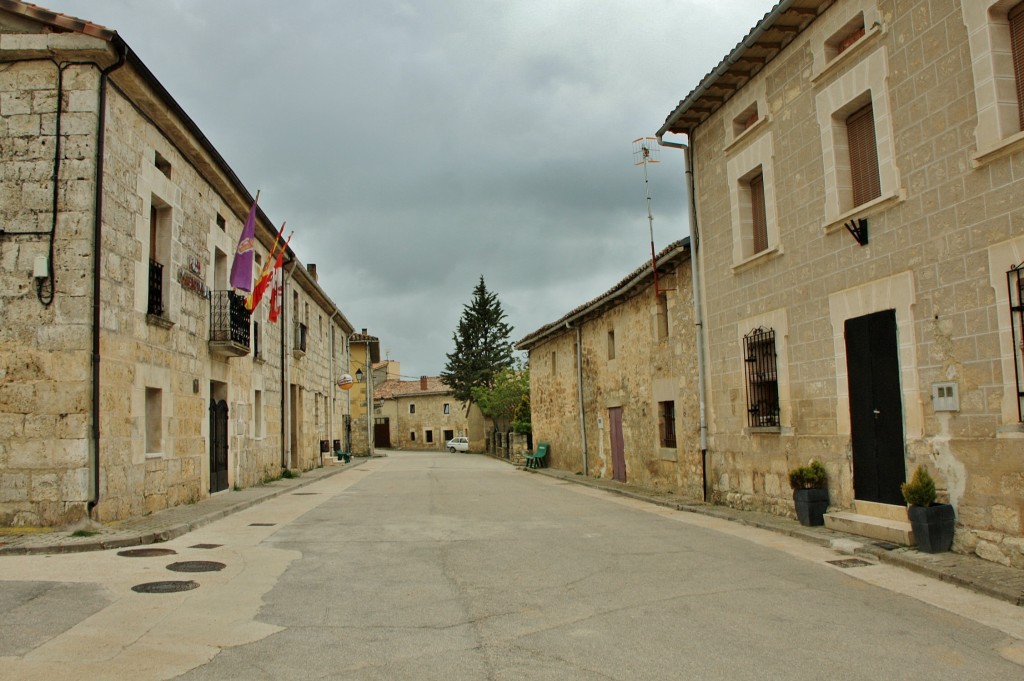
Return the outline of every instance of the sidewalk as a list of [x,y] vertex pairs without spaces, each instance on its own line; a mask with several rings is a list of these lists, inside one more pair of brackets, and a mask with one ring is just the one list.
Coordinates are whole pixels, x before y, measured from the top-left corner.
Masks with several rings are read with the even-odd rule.
[[98,527],[88,536],[73,536],[73,531],[47,528],[27,530],[20,528],[0,528],[0,555],[52,554],[101,550],[164,542],[262,502],[288,493],[362,464],[367,458],[356,458],[347,464],[328,464],[323,467],[304,472],[297,478],[283,479],[237,491],[228,490],[191,504],[182,505],[147,515],[114,522]]
[[973,556],[951,553],[927,554],[910,547],[903,547],[831,530],[824,527],[804,527],[794,520],[765,513],[738,510],[694,501],[655,490],[648,490],[610,480],[591,478],[556,469],[524,469],[525,471],[601,489],[628,497],[681,511],[706,515],[776,532],[807,541],[845,553],[869,556],[880,562],[894,565],[944,581],[1020,606],[1024,606],[1024,570],[1007,567]]

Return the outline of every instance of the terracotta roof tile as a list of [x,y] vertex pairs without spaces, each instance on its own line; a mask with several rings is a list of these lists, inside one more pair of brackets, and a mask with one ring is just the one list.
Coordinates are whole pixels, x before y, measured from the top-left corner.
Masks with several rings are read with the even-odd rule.
[[115,31],[96,23],[69,15],[53,11],[34,4],[15,0],[0,0],[0,9],[5,10],[25,16],[50,25],[58,29],[77,32],[105,40],[111,40],[115,34]]

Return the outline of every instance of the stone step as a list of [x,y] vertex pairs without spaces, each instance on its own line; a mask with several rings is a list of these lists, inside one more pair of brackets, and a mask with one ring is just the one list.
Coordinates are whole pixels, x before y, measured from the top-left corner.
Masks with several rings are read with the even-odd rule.
[[909,521],[883,518],[847,511],[826,512],[824,518],[826,527],[833,530],[907,546],[911,546],[915,544],[911,527]]
[[908,522],[907,507],[903,505],[884,504],[882,503],[859,500],[855,500],[854,505],[856,513],[863,515],[902,522]]

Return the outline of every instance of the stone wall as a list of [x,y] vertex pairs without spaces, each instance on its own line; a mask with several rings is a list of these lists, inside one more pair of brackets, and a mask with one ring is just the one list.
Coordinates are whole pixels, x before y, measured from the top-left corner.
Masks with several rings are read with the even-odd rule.
[[[1017,414],[1005,272],[1024,259],[1023,144],[1011,140],[996,153],[980,154],[976,144],[978,97],[962,3],[945,0],[850,0],[834,4],[725,106],[697,128],[693,137],[706,313],[711,474],[715,499],[735,506],[793,514],[785,472],[815,456],[829,468],[832,507],[849,508],[854,499],[848,390],[843,332],[843,320],[879,310],[896,309],[907,474],[922,463],[936,476],[943,497],[954,504],[958,513],[957,547],[1000,562],[1024,566],[1024,476],[1021,465],[1022,432]],[[860,87],[872,87],[881,159],[891,146],[891,161],[883,165],[883,197],[846,217],[868,217],[870,244],[861,246],[831,217],[835,163],[826,152],[832,106]],[[772,219],[777,223],[777,242],[761,258],[737,259],[736,218],[730,162],[758,146],[772,150],[766,158],[776,182]],[[775,433],[747,427],[741,336],[761,324],[776,329],[782,426]],[[822,68],[820,53],[826,40],[859,10],[869,19],[865,41],[829,68]],[[766,108],[757,130],[734,142],[732,116],[760,96]],[[954,382],[959,389],[960,411],[936,412],[931,403],[932,385],[938,382]]]

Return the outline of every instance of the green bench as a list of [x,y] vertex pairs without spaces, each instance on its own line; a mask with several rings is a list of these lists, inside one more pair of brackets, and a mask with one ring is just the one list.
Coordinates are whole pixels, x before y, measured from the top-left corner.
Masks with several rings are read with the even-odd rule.
[[537,469],[542,468],[546,466],[546,458],[548,453],[549,445],[548,443],[539,443],[535,452],[525,454],[526,462],[526,468]]

